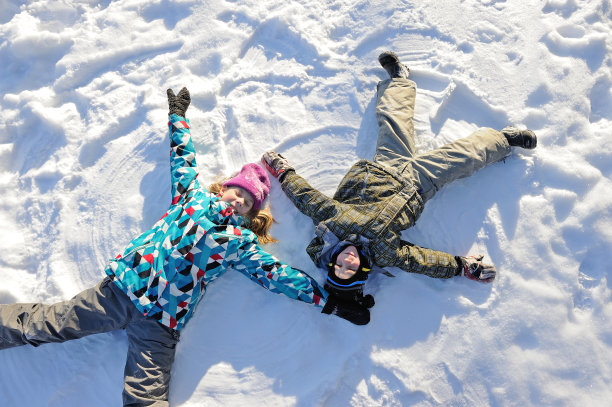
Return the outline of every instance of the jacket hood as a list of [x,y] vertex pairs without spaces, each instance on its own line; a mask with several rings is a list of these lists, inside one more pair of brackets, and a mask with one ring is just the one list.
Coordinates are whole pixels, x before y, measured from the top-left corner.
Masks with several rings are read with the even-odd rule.
[[340,251],[346,246],[353,245],[359,248],[360,253],[360,257],[364,257],[367,261],[369,266],[373,264],[373,259],[369,248],[370,242],[367,238],[359,235],[348,235],[345,239],[341,240],[321,222],[315,229],[315,233],[323,240],[323,246],[319,258],[319,262],[318,266],[326,270],[329,270],[329,265],[332,261],[335,254]]

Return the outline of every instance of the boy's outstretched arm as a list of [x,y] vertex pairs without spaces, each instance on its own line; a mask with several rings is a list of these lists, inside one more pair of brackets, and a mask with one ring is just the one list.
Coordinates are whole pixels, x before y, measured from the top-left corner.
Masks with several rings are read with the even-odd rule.
[[493,265],[482,263],[483,256],[454,256],[445,252],[420,247],[400,239],[400,247],[397,251],[397,259],[396,266],[410,272],[424,274],[434,278],[450,278],[456,276],[463,276],[474,281],[485,283],[491,283],[495,278],[496,274],[496,270]]
[[409,272],[423,274],[435,278],[450,278],[456,275],[458,269],[458,265],[455,256],[445,252],[424,248],[403,240],[399,240],[399,247],[397,251],[397,257],[395,266]]
[[333,200],[309,185],[307,181],[297,174],[294,169],[283,156],[272,151],[263,154],[262,163],[274,177],[278,178],[283,190],[296,207],[304,214],[312,219],[315,225],[333,216],[336,212],[338,203]]

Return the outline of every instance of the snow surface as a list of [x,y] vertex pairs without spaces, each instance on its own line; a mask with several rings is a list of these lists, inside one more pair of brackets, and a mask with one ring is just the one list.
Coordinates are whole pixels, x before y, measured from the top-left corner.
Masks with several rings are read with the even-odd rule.
[[[392,49],[409,65],[418,90],[415,122],[420,150],[428,150],[467,135],[479,126],[502,127],[509,124],[532,128],[540,140],[536,151],[516,150],[510,158],[440,191],[405,238],[417,244],[458,254],[481,253],[498,267],[499,278],[490,286],[458,278],[444,281],[392,270],[396,278],[374,275],[367,288],[377,298],[370,325],[359,327],[294,301],[265,292],[238,273],[229,273],[212,286],[183,334],[173,369],[172,406],[607,406],[612,398],[612,276],[612,142],[612,6],[610,0],[449,0],[442,2],[387,0],[212,0],[208,1],[148,0],[1,0],[0,5],[0,265],[0,302],[59,302],[99,282],[104,267],[137,233],[149,227],[165,210],[169,202],[166,88],[188,86],[193,98],[189,112],[203,182],[233,172],[271,148],[284,154],[313,185],[330,195],[354,160],[372,157],[378,131],[373,109],[376,83],[387,76],[376,61],[381,50]],[[126,335],[120,331],[66,343],[0,351],[0,405],[5,406],[120,406]],[[270,202],[278,222],[272,232],[281,242],[266,249],[323,281],[323,273],[314,268],[304,250],[314,231],[310,220],[298,213],[273,180]]]

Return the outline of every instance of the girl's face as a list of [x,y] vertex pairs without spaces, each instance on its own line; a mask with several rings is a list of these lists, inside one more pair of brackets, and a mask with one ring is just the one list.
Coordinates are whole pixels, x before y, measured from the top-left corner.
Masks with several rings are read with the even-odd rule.
[[360,264],[360,260],[358,252],[355,246],[347,246],[344,250],[339,253],[336,259],[336,263],[334,266],[334,272],[337,277],[343,279],[348,279],[354,275],[359,268]]
[[223,201],[228,202],[235,212],[243,216],[245,215],[253,208],[254,202],[253,198],[249,192],[242,188],[237,186],[230,186],[226,187],[224,186],[221,190],[221,194],[220,199]]

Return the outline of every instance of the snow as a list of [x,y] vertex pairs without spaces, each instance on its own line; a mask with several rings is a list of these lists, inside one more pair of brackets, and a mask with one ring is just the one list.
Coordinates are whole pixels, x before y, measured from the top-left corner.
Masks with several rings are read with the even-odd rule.
[[[416,226],[403,234],[407,241],[460,255],[481,253],[498,268],[499,276],[491,286],[457,278],[443,281],[393,270],[394,278],[374,274],[367,287],[376,299],[370,325],[359,327],[283,297],[267,293],[237,273],[229,273],[212,285],[189,325],[184,329],[172,373],[171,406],[607,406],[612,396],[611,254],[612,250],[612,34],[612,6],[609,0],[449,0],[444,2],[316,0],[118,0],[0,1],[0,232],[0,303],[62,301],[100,281],[106,262],[163,213],[169,202],[166,88],[189,87],[193,98],[189,112],[203,182],[236,172],[268,150],[281,151],[314,186],[330,195],[353,162],[373,155],[378,130],[373,108],[376,83],[387,76],[377,62],[378,53],[391,48],[409,65],[418,89],[415,123],[418,149],[428,150],[464,136],[482,125],[497,128],[510,124],[533,129],[540,139],[536,151],[515,150],[511,157],[441,190],[427,206]],[[67,343],[0,351],[0,398],[3,406],[120,406],[127,339],[119,330]],[[304,251],[313,234],[313,223],[294,208],[273,179],[270,203],[277,221],[272,234],[281,241],[266,248],[285,261],[324,281]]]

